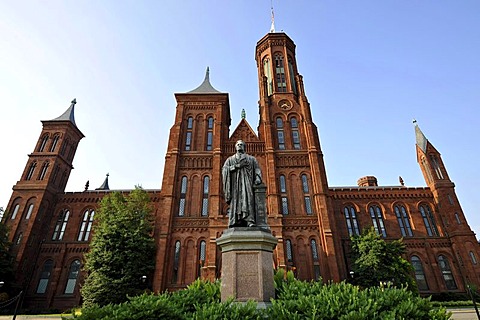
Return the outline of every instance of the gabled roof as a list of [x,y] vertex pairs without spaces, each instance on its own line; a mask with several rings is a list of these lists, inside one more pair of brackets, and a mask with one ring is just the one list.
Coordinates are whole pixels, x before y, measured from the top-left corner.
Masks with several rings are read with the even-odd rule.
[[221,93],[221,92],[215,89],[211,84],[209,78],[209,67],[207,67],[206,74],[203,82],[198,87],[186,93],[189,94],[210,94]]
[[257,135],[251,127],[247,121],[246,118],[242,118],[236,128],[233,132],[230,138],[231,141],[243,140],[247,142],[252,141],[259,141],[259,139]]

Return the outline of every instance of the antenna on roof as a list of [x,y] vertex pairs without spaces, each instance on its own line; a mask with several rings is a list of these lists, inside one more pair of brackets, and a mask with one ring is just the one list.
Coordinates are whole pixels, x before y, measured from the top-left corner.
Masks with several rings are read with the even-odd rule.
[[275,31],[274,19],[274,15],[273,0],[271,0],[271,24],[270,33],[274,33]]

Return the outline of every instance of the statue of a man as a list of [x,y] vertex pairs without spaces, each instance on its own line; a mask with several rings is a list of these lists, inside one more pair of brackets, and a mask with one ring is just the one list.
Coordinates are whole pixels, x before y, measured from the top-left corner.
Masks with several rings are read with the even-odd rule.
[[255,227],[255,209],[254,184],[257,185],[262,183],[261,171],[257,161],[254,157],[245,153],[245,141],[239,140],[235,144],[236,150],[236,154],[232,155],[226,160],[222,170],[223,186],[225,199],[229,207],[229,228],[241,226]]

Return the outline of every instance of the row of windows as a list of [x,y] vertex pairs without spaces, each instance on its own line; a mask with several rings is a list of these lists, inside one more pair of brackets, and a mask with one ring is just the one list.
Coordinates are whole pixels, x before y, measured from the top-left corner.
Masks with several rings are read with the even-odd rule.
[[[274,53],[274,65],[273,65],[275,73],[275,86],[276,92],[287,92],[287,83],[286,79],[284,58],[281,53]],[[271,67],[270,59],[268,56],[263,59],[263,69],[264,75],[267,79],[267,94],[269,95],[273,94],[273,87],[274,87],[272,74]],[[290,84],[293,92],[297,95],[297,89],[294,77],[293,59],[290,57],[288,57],[288,68],[290,79]]]
[[[317,245],[315,240],[311,238],[310,243],[311,255],[313,263],[313,268],[314,272],[315,280],[317,280],[321,277],[319,262],[319,257]],[[291,240],[287,239],[285,242],[285,251],[288,265],[293,265],[294,263],[293,249]]]
[[[67,150],[68,150],[68,154],[67,159],[71,160],[73,158],[73,154],[75,149],[75,144],[70,142],[71,141],[67,138],[63,144],[60,151],[60,154],[64,156],[67,154]],[[50,135],[51,134],[47,133],[42,136],[41,141],[37,149],[37,152],[45,152],[47,144],[50,139]],[[48,150],[48,152],[54,152],[56,148],[61,137],[59,133],[55,133],[52,138],[52,141]]]
[[[45,161],[42,166],[40,171],[37,176],[37,180],[44,180],[47,174],[50,165],[49,161]],[[35,173],[37,166],[37,161],[33,161],[30,165],[25,177],[27,181],[32,179]],[[60,165],[57,165],[53,171],[53,175],[51,180],[54,185],[58,185],[57,183],[60,170]],[[65,169],[60,180],[60,185],[63,185],[66,180],[67,174],[67,170]]]
[[[171,283],[177,283],[179,279],[179,272],[181,252],[181,244],[178,239],[175,243],[173,257],[174,257],[173,262],[173,271]],[[204,265],[206,260],[206,241],[200,240],[199,247],[197,255],[197,261],[199,262],[198,267],[196,271],[196,277],[200,277],[201,273],[201,269]]]
[[[439,255],[437,258],[438,263],[445,285],[448,290],[453,290],[457,289],[457,285],[452,272],[448,259],[443,255]],[[411,262],[414,269],[415,277],[419,291],[425,291],[429,290],[428,282],[427,281],[423,267],[422,261],[419,257],[415,255],[411,257]],[[473,253],[470,250],[470,255],[475,263],[476,265],[476,259]]]
[[[396,216],[400,231],[403,237],[412,237],[413,233],[409,217],[405,208],[403,205],[394,205],[394,211]],[[437,225],[433,213],[428,205],[422,204],[419,208],[425,227],[426,231],[429,236],[439,236]],[[357,212],[353,206],[346,206],[343,211],[349,236],[358,235],[360,234],[360,227],[357,218]],[[386,238],[387,234],[385,227],[382,210],[378,205],[371,205],[368,209],[375,231]]]
[[[313,215],[313,210],[311,200],[308,180],[307,175],[303,174],[302,173],[300,182],[303,193],[305,212],[308,215]],[[289,214],[289,209],[287,193],[286,179],[284,175],[279,175],[279,184],[281,200],[281,212],[284,216]]]
[[[179,206],[178,212],[178,216],[185,216],[186,202],[186,198],[188,186],[188,180],[186,176],[181,177],[180,193]],[[201,216],[208,216],[208,209],[209,203],[208,199],[209,197],[210,179],[209,175],[203,178],[203,189],[201,207]]]
[[[80,260],[76,259],[70,265],[68,270],[68,274],[63,293],[66,294],[73,294],[76,286],[81,265]],[[43,265],[40,275],[36,290],[36,294],[42,294],[46,293],[54,265],[53,260],[47,260]]]
[[[94,210],[91,209],[84,212],[82,220],[77,237],[77,241],[88,241],[91,231],[95,214]],[[52,240],[57,241],[62,241],[68,222],[70,215],[70,211],[65,209],[61,211],[59,215],[55,226],[53,231]]]
[[[295,117],[291,117],[289,122],[290,122],[291,139],[292,143],[293,149],[301,149],[299,128],[297,120]],[[282,118],[277,116],[276,121],[276,127],[277,133],[278,147],[281,151],[286,149],[285,144],[285,140],[284,123]]]
[[[205,141],[205,150],[210,151],[213,149],[213,133],[214,121],[213,117],[208,117],[207,120],[206,134]],[[193,150],[192,141],[193,143],[193,134],[194,128],[193,121],[193,117],[188,117],[187,120],[187,124],[185,142],[185,150],[188,151]]]

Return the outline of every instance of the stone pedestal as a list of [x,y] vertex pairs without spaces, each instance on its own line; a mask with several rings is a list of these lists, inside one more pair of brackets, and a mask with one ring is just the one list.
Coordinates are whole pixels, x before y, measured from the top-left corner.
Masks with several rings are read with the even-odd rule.
[[275,291],[273,279],[273,251],[277,243],[277,239],[267,230],[257,227],[243,228],[245,227],[238,227],[225,230],[222,236],[216,240],[217,244],[220,248],[222,252],[221,298],[222,303],[232,297],[237,301],[244,302],[242,301],[254,300],[258,302],[269,302],[271,298],[274,298]]

